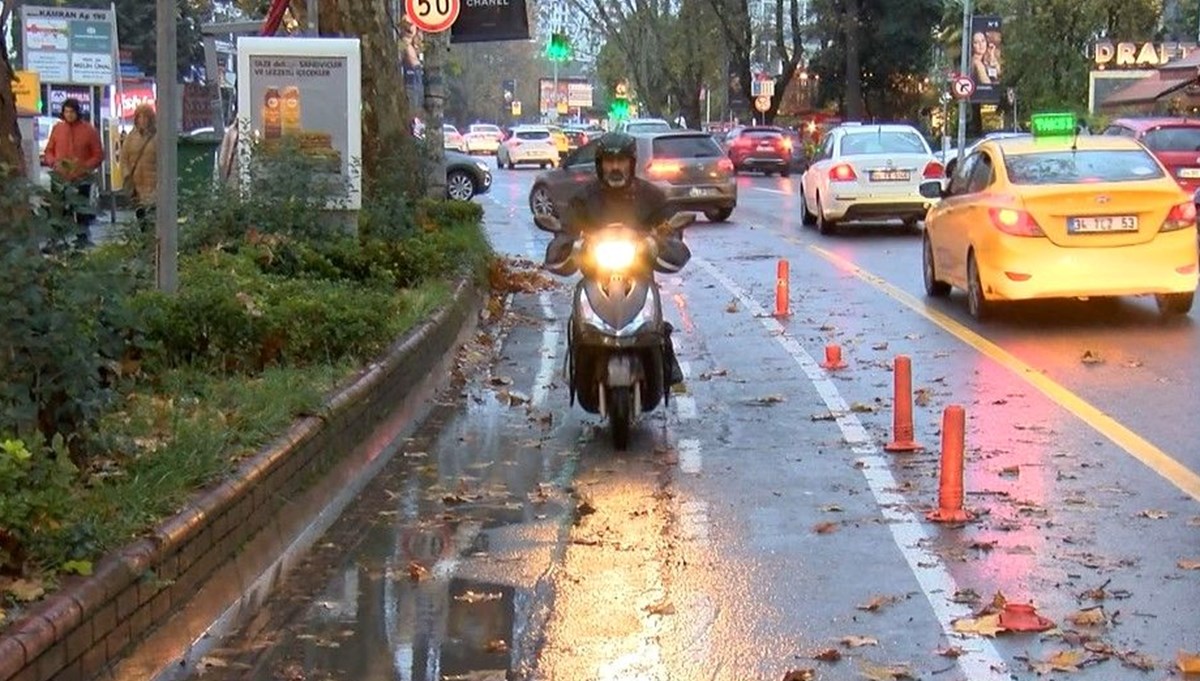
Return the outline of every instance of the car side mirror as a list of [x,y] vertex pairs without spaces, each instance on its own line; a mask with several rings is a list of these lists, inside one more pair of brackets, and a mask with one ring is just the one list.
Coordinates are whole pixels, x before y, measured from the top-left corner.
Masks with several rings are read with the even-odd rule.
[[953,177],[957,162],[957,158],[946,163],[944,173],[947,178]]
[[692,224],[696,221],[696,214],[692,213],[677,213],[667,222],[673,231],[679,231]]
[[562,232],[562,226],[558,218],[552,215],[539,215],[535,217],[535,223],[539,229],[556,234]]
[[943,198],[944,192],[942,182],[938,180],[933,180],[920,183],[919,192],[922,197],[930,199],[938,199]]

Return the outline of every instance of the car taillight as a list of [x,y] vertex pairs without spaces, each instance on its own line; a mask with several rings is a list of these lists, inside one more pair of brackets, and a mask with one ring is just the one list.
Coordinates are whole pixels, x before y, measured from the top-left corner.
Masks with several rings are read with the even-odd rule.
[[718,162],[718,168],[723,171],[728,172],[733,172],[734,168],[733,162],[728,158],[722,157]]
[[1187,202],[1173,206],[1159,231],[1164,232],[1174,231],[1187,228],[1196,224],[1197,214],[1196,205],[1192,202]]
[[829,170],[830,179],[834,181],[853,181],[857,180],[857,176],[852,166],[843,163],[835,166]]
[[1045,237],[1044,232],[1033,217],[1026,211],[1008,208],[989,208],[989,216],[994,226],[1001,231],[1012,236],[1027,237]]
[[944,169],[943,165],[935,161],[931,161],[926,166],[923,173],[923,178],[928,180],[935,179],[942,179],[944,176]]
[[679,172],[682,168],[681,164],[676,162],[656,160],[648,163],[646,167],[647,173],[653,176],[668,176]]
[[787,138],[781,138],[780,145],[784,150],[791,151],[793,147],[793,144],[791,140]]

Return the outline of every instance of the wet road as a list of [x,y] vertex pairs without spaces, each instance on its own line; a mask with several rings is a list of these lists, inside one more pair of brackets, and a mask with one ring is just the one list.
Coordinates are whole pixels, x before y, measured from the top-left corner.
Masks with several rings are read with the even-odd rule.
[[[1082,303],[1022,306],[1000,321],[981,326],[968,319],[960,296],[927,305],[920,293],[919,237],[900,228],[868,228],[826,238],[799,226],[796,180],[742,178],[740,205],[729,225],[696,224],[687,233],[695,258],[684,272],[663,282],[688,384],[669,409],[641,424],[630,452],[614,454],[592,418],[569,406],[560,380],[566,288],[514,294],[508,314],[462,354],[464,382],[446,395],[431,421],[415,434],[254,622],[203,660],[205,679],[434,679],[696,680],[861,679],[1171,679],[1179,650],[1200,653],[1200,510],[1193,481],[1200,465],[1193,414],[1200,406],[1199,334],[1195,318],[1161,323],[1145,300],[1102,309]],[[967,407],[967,505],[977,519],[961,527],[930,524],[924,514],[936,501],[940,415],[948,403]],[[484,203],[495,246],[509,254],[539,257],[548,237],[533,231],[525,199],[535,172],[500,172]],[[892,357],[912,356],[917,438],[929,451],[889,455]],[[974,617],[998,594],[1015,603],[1031,602],[1058,627],[1043,633],[958,633],[955,626],[987,631],[995,619]],[[776,259],[790,259],[793,317],[779,322],[771,317]],[[829,373],[816,364],[828,342],[841,344],[849,368]],[[1085,351],[1103,361],[1082,363]]]

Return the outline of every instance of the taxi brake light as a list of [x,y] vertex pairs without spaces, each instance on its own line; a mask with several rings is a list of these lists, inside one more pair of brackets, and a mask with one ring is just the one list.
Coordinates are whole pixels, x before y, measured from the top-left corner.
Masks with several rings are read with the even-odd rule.
[[923,173],[923,178],[927,180],[940,179],[944,177],[944,167],[939,163],[935,161],[931,161],[926,166]]
[[1012,236],[1025,237],[1045,237],[1044,232],[1033,217],[1026,211],[1008,208],[989,208],[989,216],[994,226],[1001,231]]
[[829,172],[831,181],[853,181],[857,180],[857,176],[852,166],[844,163],[834,166]]
[[1169,232],[1184,229],[1192,226],[1196,224],[1197,214],[1196,207],[1193,202],[1190,201],[1173,206],[1159,231],[1162,232]]

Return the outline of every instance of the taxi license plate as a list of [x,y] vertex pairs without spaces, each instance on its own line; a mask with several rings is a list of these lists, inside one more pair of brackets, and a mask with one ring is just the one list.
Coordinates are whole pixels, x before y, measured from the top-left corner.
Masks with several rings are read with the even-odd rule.
[[1178,174],[1179,178],[1192,179],[1200,178],[1200,168],[1184,168],[1179,170]]
[[875,182],[890,181],[909,181],[911,178],[910,172],[906,170],[875,170],[869,172],[869,176],[870,180]]
[[712,196],[717,194],[717,190],[713,188],[694,187],[689,190],[689,196],[694,197],[699,197]]
[[1134,232],[1138,230],[1138,216],[1090,216],[1088,217],[1073,217],[1068,219],[1068,232],[1074,234],[1120,232]]

